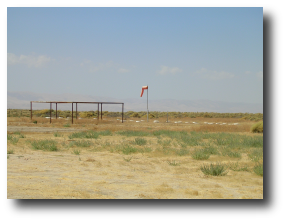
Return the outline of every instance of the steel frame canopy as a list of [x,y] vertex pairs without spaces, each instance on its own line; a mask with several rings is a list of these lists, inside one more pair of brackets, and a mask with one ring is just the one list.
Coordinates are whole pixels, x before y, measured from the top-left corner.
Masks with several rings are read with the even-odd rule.
[[105,104],[121,104],[122,106],[122,124],[123,122],[124,104],[125,103],[115,102],[80,102],[72,101],[74,102],[58,101],[30,101],[31,121],[32,119],[32,103],[50,103],[50,124],[51,122],[52,104],[55,103],[56,105],[56,120],[57,118],[57,104],[60,103],[71,103],[72,105],[72,125],[73,123],[73,105],[75,102],[76,106],[76,120],[77,118],[77,105],[78,103],[91,104],[97,104],[98,106],[97,112],[98,114],[98,121],[99,119],[99,104],[101,104],[101,120],[102,118],[102,105]]

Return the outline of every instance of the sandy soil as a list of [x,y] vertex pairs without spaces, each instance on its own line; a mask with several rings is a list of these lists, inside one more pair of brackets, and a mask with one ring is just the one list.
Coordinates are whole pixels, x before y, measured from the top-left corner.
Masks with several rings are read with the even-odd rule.
[[[58,127],[40,127],[12,126],[8,124],[7,130],[9,134],[20,132],[26,138],[20,138],[18,144],[7,143],[7,150],[13,150],[14,154],[8,154],[7,165],[7,199],[76,199],[80,198],[87,199],[221,199],[263,199],[263,177],[257,175],[252,172],[229,170],[226,176],[205,176],[200,169],[201,164],[219,161],[223,163],[249,163],[248,155],[243,155],[241,159],[234,159],[212,156],[208,160],[202,161],[195,160],[190,156],[158,156],[144,153],[128,155],[108,152],[95,152],[88,148],[81,148],[80,156],[73,154],[71,149],[61,149],[56,152],[50,152],[38,150],[32,150],[30,145],[27,141],[35,139],[52,139],[60,142],[69,140],[68,135],[73,131],[77,131],[81,129]],[[108,141],[119,144],[124,140],[132,139],[119,136],[105,136],[98,139],[94,142],[101,145]],[[62,132],[62,137],[54,137],[53,132]],[[181,164],[174,166],[167,163],[173,160]],[[148,143],[155,146],[154,138],[150,137]]]

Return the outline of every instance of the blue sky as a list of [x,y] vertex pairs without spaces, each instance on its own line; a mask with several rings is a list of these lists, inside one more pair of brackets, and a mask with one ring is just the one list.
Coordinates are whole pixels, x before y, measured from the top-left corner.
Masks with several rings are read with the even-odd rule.
[[140,99],[141,86],[149,84],[149,99],[173,99],[188,100],[207,99],[215,101],[257,103],[263,103],[263,8],[7,8],[7,90],[11,92],[27,91],[37,93],[74,93],[84,95],[104,96],[119,99],[136,98]]

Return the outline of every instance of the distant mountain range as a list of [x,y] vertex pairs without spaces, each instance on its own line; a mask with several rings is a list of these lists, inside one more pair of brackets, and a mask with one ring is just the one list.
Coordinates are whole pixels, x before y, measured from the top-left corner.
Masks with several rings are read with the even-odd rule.
[[[207,112],[230,113],[240,113],[238,112],[247,113],[263,113],[263,103],[238,103],[204,100],[185,100],[163,99],[160,100],[149,100],[149,111],[154,111],[197,112]],[[30,101],[61,101],[94,102],[124,102],[124,111],[146,111],[147,108],[146,99],[141,98],[135,99],[130,98],[120,100],[108,97],[90,96],[66,93],[64,94],[47,94],[43,93],[21,92],[7,92],[7,109],[30,109]],[[78,104],[78,110],[80,111],[97,110],[97,105],[89,104]],[[121,111],[121,105],[103,105],[103,111]],[[39,104],[33,103],[33,109],[48,109],[50,108],[49,104]],[[71,110],[71,104],[58,104],[58,110]]]

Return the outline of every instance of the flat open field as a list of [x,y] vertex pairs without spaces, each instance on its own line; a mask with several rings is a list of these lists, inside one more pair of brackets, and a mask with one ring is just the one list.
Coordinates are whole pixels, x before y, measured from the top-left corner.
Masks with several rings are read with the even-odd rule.
[[[74,120],[74,124],[65,119],[52,120],[51,125],[48,118],[33,118],[32,122],[29,117],[7,117],[7,199],[14,199],[263,199],[263,134],[256,134],[250,133],[250,128],[255,122],[247,120],[230,118],[200,118],[170,119],[171,123],[165,123],[166,119],[158,119],[160,123],[153,123],[154,119],[150,119],[148,123],[136,118],[129,118],[123,123],[115,118],[106,118],[99,122],[94,119],[82,119]],[[37,124],[32,123],[37,119]]]

